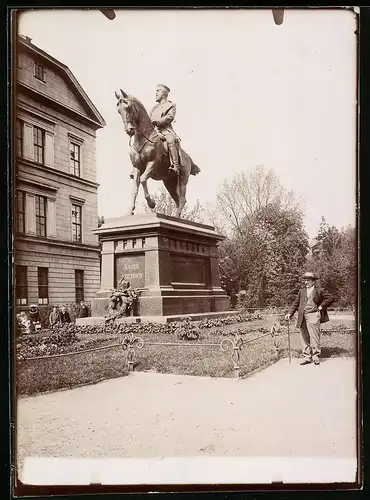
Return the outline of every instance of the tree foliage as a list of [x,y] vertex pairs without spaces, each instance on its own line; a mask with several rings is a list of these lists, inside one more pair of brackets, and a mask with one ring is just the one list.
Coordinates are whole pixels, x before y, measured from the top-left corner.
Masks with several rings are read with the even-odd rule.
[[216,208],[208,209],[208,218],[220,232],[229,236],[219,245],[221,282],[227,293],[245,290],[245,303],[250,307],[264,307],[268,305],[283,306],[290,302],[298,289],[300,277],[305,263],[308,250],[308,236],[304,229],[302,211],[292,191],[287,191],[281,183],[273,170],[269,170],[262,166],[258,166],[250,171],[241,171],[232,179],[222,184],[216,198]]
[[356,286],[357,268],[356,245],[356,232],[354,228],[350,226],[345,229],[340,230],[334,226],[329,226],[326,222],[323,216],[316,239],[316,242],[308,259],[307,266],[314,270],[320,278],[321,283],[330,293],[334,295],[336,305],[346,307],[353,307],[356,303]]
[[254,214],[250,215],[241,221],[239,229],[232,238],[226,239],[220,246],[220,266],[222,282],[227,292],[245,290],[246,294],[245,302],[251,307],[264,307],[268,305],[283,306],[292,300],[299,286],[300,277],[305,262],[308,249],[308,237],[303,227],[303,214],[296,208],[285,208],[279,200],[255,210]]
[[[176,216],[176,206],[173,200],[168,192],[163,185],[161,186],[158,191],[153,194],[152,195],[156,203],[155,209],[151,210],[146,203],[143,203],[143,209],[145,213],[149,213],[153,212],[171,216]],[[204,207],[200,203],[198,199],[193,206],[189,207],[186,204],[181,215],[181,218],[191,221],[200,223],[204,222]]]

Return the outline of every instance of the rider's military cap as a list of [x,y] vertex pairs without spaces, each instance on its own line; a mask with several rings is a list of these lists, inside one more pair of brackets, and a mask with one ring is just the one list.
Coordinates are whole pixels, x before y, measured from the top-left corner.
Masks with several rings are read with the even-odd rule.
[[170,92],[170,88],[167,86],[163,84],[158,84],[158,87],[160,87],[164,89],[168,92]]

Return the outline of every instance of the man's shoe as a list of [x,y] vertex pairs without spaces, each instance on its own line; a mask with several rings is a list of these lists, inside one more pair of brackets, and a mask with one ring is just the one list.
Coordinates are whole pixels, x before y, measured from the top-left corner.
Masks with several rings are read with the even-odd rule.
[[300,363],[300,365],[304,366],[303,365],[311,364],[312,361],[308,359],[303,359]]
[[319,365],[320,364],[320,360],[317,358],[316,357],[313,361],[315,365]]

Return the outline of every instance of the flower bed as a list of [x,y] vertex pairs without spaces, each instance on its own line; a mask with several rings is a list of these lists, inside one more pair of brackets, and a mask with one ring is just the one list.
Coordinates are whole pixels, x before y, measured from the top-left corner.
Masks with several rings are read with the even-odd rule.
[[238,336],[252,335],[252,334],[257,336],[271,331],[271,328],[266,328],[268,327],[260,326],[262,327],[249,328],[251,327],[238,328],[231,330],[226,331],[221,329],[217,329],[211,332],[211,335],[221,336],[233,336],[240,335]]
[[[138,323],[130,324],[126,323],[107,325],[77,325],[73,323],[57,326],[52,329],[44,329],[39,333],[17,337],[16,350],[17,361],[29,358],[81,351],[87,349],[108,344],[113,341],[117,341],[120,336],[131,334],[138,336],[175,335],[180,340],[198,340],[202,338],[202,330],[208,330],[239,323],[262,319],[259,314],[244,313],[240,315],[213,319],[206,319],[198,321],[179,321],[166,324],[148,323]],[[216,333],[211,331],[212,335]],[[92,337],[87,339],[88,335]]]
[[124,323],[108,325],[75,325],[76,332],[83,334],[86,333],[99,333],[110,332],[120,334],[127,334],[132,332],[136,335],[141,335],[147,333],[154,334],[175,334],[180,329],[207,329],[218,328],[223,326],[255,321],[256,320],[262,320],[262,316],[258,313],[243,313],[239,315],[193,321],[186,319],[182,321],[176,321],[164,324],[156,323]]
[[94,336],[94,338],[82,337],[78,336],[73,325],[56,327],[54,330],[43,330],[42,333],[26,335],[19,337],[16,344],[16,357],[19,362],[26,358],[30,358],[60,354],[71,352],[76,352],[96,347],[117,340],[117,336],[108,335],[100,336]]
[[[120,342],[123,336],[130,334],[142,337],[147,340],[156,338],[160,341],[166,341],[167,336],[176,336],[176,340],[187,341],[198,341],[207,338],[241,335],[239,336],[257,336],[270,332],[272,324],[265,323],[259,326],[252,324],[235,328],[231,326],[243,323],[259,322],[263,318],[258,314],[245,313],[240,315],[221,318],[192,321],[188,320],[174,322],[166,324],[148,323],[138,323],[130,324],[126,323],[114,324],[108,327],[104,325],[77,325],[73,323],[66,325],[60,325],[51,330],[46,329],[37,334],[23,335],[17,338],[16,349],[16,356],[18,361],[30,358],[75,352],[81,351]],[[339,332],[347,333],[349,329],[346,325],[339,324],[332,327]],[[280,324],[279,329],[281,335],[285,335],[288,327],[284,324]],[[331,335],[331,330],[322,329],[322,335]],[[291,324],[290,329],[291,333],[298,330]]]
[[[246,323],[228,324],[215,328],[213,323],[208,322],[208,328],[199,328],[199,322],[182,322],[167,325],[133,324],[116,325],[115,330],[108,333],[96,327],[84,331],[84,335],[78,327],[71,335],[72,327],[65,328],[65,335],[62,328],[57,331],[46,331],[17,339],[17,352],[27,358],[43,356],[37,359],[17,363],[17,394],[33,394],[63,388],[71,388],[79,385],[127,375],[127,353],[119,346],[126,334],[130,332],[144,340],[144,347],[136,352],[135,371],[144,371],[149,370],[164,373],[222,377],[234,377],[234,372],[231,351],[223,352],[220,348],[221,340],[237,334],[246,342],[241,351],[240,365],[241,377],[255,370],[266,366],[278,360],[272,337],[264,334],[269,333],[274,322],[267,318],[261,321],[244,321]],[[348,327],[333,324],[332,331],[322,331],[322,357],[355,356],[357,336]],[[287,327],[280,324],[279,335],[279,358],[288,356],[288,344]],[[295,357],[301,354],[298,330],[291,324],[291,356]],[[79,351],[76,355],[56,357],[48,357],[51,353],[60,354]],[[99,349],[101,347],[117,344],[117,348]],[[55,348],[55,341],[60,341],[60,346]],[[98,347],[96,351],[86,351],[94,347]]]

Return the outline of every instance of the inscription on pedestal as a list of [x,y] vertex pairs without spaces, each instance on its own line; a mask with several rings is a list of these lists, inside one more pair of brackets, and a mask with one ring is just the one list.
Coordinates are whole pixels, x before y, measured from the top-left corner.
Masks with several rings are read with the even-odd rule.
[[206,285],[208,280],[207,279],[207,259],[190,256],[184,256],[173,254],[171,255],[172,271],[172,282],[175,283]]
[[129,281],[132,288],[145,288],[145,254],[139,254],[137,255],[121,255],[116,257],[116,265],[115,286],[117,286],[117,283],[124,274],[125,279]]

